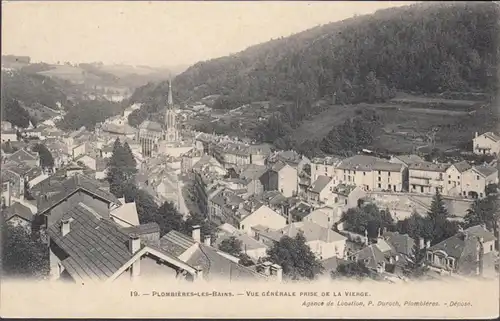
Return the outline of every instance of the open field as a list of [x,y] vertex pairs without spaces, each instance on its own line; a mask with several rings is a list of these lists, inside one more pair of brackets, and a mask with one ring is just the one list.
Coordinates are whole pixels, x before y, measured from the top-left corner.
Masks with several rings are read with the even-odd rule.
[[[353,116],[356,109],[371,109],[377,112],[383,125],[380,135],[375,138],[372,148],[378,150],[385,150],[396,153],[405,153],[412,152],[415,148],[428,145],[428,134],[436,130],[435,141],[435,147],[445,150],[462,146],[472,139],[476,131],[481,133],[495,128],[498,119],[492,111],[492,106],[482,102],[449,100],[429,98],[419,98],[418,108],[413,104],[397,104],[393,102],[382,104],[363,104],[342,106],[336,105],[329,106],[326,110],[306,121],[294,132],[293,139],[301,143],[307,139],[321,139],[335,126],[339,125]],[[443,109],[433,106],[436,100],[442,105],[452,102],[444,108],[451,108],[458,105],[472,107],[474,112],[468,112],[461,108],[454,110]],[[429,108],[425,108],[423,101],[431,102]],[[476,108],[483,105],[483,108]]]

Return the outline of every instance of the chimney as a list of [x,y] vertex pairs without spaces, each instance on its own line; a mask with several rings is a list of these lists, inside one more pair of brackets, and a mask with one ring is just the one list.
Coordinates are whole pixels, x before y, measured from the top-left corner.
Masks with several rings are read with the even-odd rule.
[[[141,246],[141,241],[138,235],[133,233],[129,235],[129,251],[133,254],[134,254],[139,251],[139,250]],[[133,262],[131,268],[131,276],[132,280],[133,280],[140,275],[140,258],[136,258],[136,261]]]
[[136,234],[130,234],[129,237],[129,251],[133,254],[135,254],[140,248],[141,242],[139,236]]
[[204,239],[204,244],[208,246],[211,246],[211,237],[210,235],[206,235]]
[[430,248],[430,244],[431,242],[432,241],[428,240],[426,242],[426,248]]
[[419,249],[424,249],[425,247],[425,242],[423,238],[419,238]]
[[276,278],[276,281],[281,282],[283,278],[283,270],[281,266],[277,264],[273,264],[271,267],[273,272],[273,274]]
[[478,136],[478,132],[475,132],[475,138],[479,137]]
[[61,233],[63,237],[67,235],[70,231],[70,219],[64,219],[62,220],[61,229]]
[[201,266],[197,266],[195,267],[196,271],[196,281],[202,281],[203,279],[203,270]]
[[201,229],[200,225],[195,225],[193,226],[192,227],[192,238],[197,242],[201,242],[201,238],[200,227]]
[[382,238],[382,229],[380,228],[378,228],[378,238]]
[[365,244],[367,247],[369,242],[368,237],[368,233],[366,229],[365,230],[365,234],[364,232],[365,236]]

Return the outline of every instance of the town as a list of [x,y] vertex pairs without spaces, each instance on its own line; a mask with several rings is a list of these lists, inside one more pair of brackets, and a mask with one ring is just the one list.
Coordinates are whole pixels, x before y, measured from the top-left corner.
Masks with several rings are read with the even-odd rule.
[[[450,278],[474,275],[492,278],[498,271],[497,212],[495,205],[499,178],[495,157],[489,164],[460,161],[449,163],[429,162],[417,155],[394,155],[390,159],[378,158],[365,151],[348,158],[329,157],[309,159],[292,150],[274,150],[267,144],[250,144],[235,138],[181,129],[183,111],[174,101],[170,83],[163,123],[146,120],[136,129],[128,124],[128,115],[140,106],[133,105],[89,131],[84,128],[73,132],[61,133],[50,119],[33,128],[21,129],[2,121],[2,160],[2,206],[6,224],[21,228],[48,248],[48,274],[51,279],[69,279],[76,282],[103,281],[161,275],[192,280],[199,278],[234,280],[247,278],[267,280],[287,277],[311,279],[324,272],[335,277],[354,276],[392,282],[404,281],[416,274],[431,278]],[[472,137],[473,152],[479,158],[485,154],[496,156],[500,154],[500,136],[488,132]],[[285,258],[281,251],[304,251],[299,258]],[[295,270],[301,263],[295,260],[309,260],[306,271]]]
[[[171,282],[234,281],[266,282],[359,280],[397,284],[428,280],[498,279],[499,267],[499,179],[500,133],[489,124],[498,120],[498,99],[490,48],[479,41],[461,40],[477,33],[454,30],[463,27],[463,11],[482,22],[490,11],[488,5],[457,4],[436,9],[443,19],[429,18],[426,5],[393,10],[415,10],[429,26],[403,21],[404,14],[388,15],[383,11],[366,20],[353,14],[353,20],[326,25],[250,48],[239,54],[196,64],[176,74],[160,70],[139,76],[138,67],[126,77],[110,76],[118,69],[101,63],[32,63],[30,56],[2,56],[2,70],[6,95],[2,97],[1,150],[1,207],[3,218],[2,269],[6,277],[86,284],[158,280],[153,296],[200,296],[198,292],[182,292],[162,286]],[[339,289],[336,296],[364,298],[369,293]],[[249,291],[254,296],[296,296],[290,292],[273,290],[265,294]],[[455,43],[470,45],[463,57],[454,54]],[[213,290],[201,296],[234,296],[231,292]],[[365,304],[360,301],[338,301],[344,306]],[[468,26],[484,36],[483,24]],[[402,36],[398,33],[407,23],[412,31]],[[394,42],[379,49],[379,38]],[[315,296],[315,292],[301,292],[301,296]],[[418,58],[428,51],[431,58]]]

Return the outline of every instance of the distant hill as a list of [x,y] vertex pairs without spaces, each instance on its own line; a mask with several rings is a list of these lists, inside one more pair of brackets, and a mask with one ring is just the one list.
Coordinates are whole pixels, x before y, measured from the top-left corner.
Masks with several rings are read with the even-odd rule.
[[[489,2],[452,2],[448,3],[427,3],[382,10],[370,15],[356,17],[320,26],[288,37],[274,40],[248,48],[240,53],[195,64],[175,78],[174,95],[181,100],[198,100],[202,97],[213,94],[221,94],[221,104],[216,104],[216,108],[232,109],[249,102],[276,99],[294,101],[298,99],[309,101],[321,99],[333,99],[338,103],[351,103],[383,101],[393,97],[395,90],[422,93],[430,93],[448,91],[492,91],[496,81],[496,61],[499,47],[497,42],[499,6]],[[137,89],[130,99],[135,102],[161,103],[166,99],[167,83],[163,82],[156,86],[148,85]]]

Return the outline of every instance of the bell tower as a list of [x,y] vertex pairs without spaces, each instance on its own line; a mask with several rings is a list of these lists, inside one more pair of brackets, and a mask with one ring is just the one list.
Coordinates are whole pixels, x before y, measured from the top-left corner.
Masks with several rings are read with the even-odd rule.
[[167,103],[165,114],[165,138],[166,142],[170,143],[174,143],[179,141],[179,134],[177,120],[176,108],[174,107],[172,93],[172,84],[170,79],[169,81],[169,87]]

